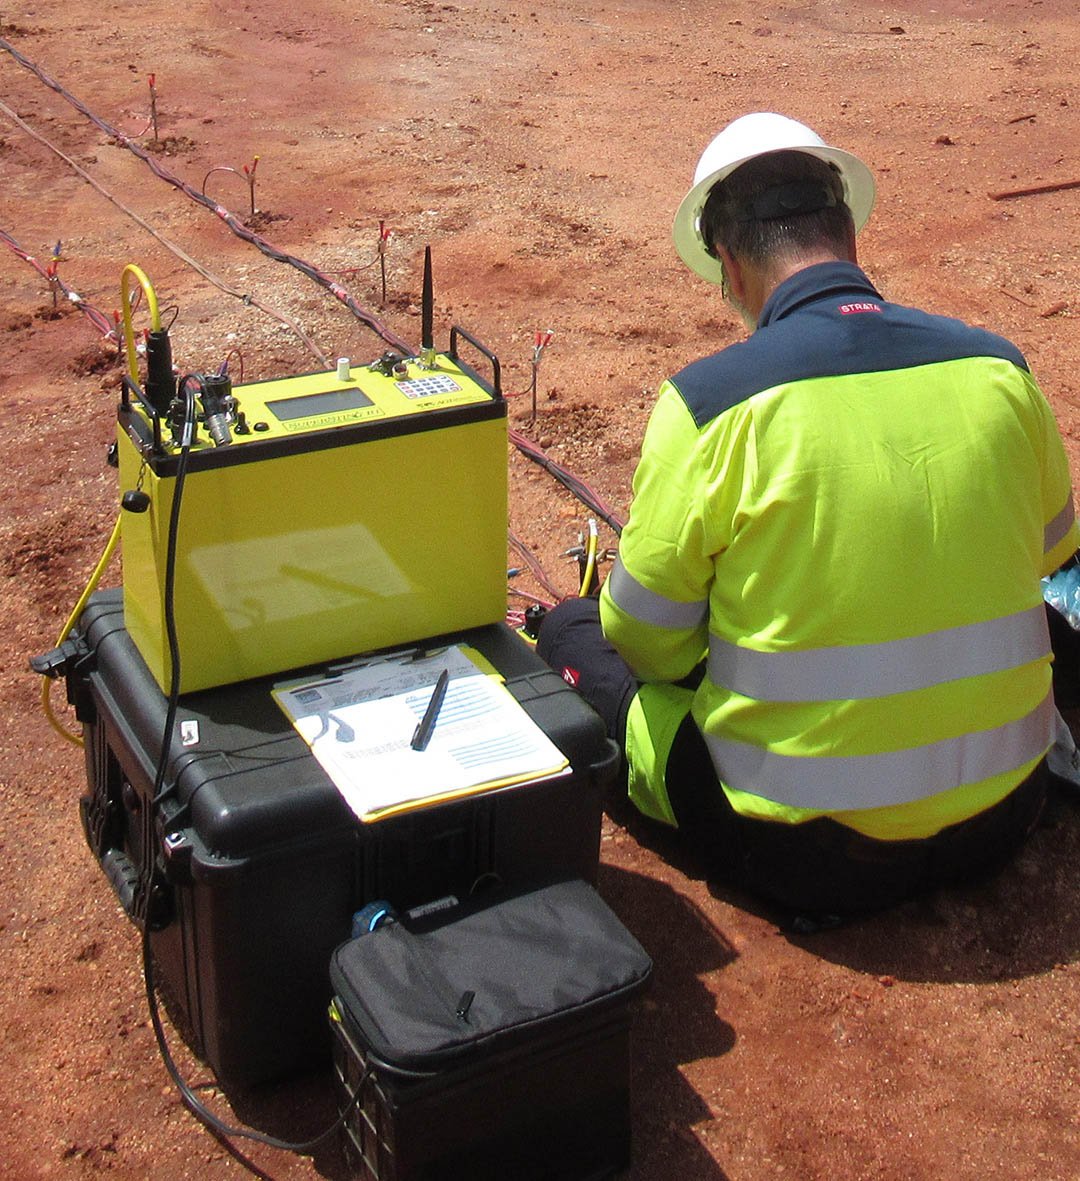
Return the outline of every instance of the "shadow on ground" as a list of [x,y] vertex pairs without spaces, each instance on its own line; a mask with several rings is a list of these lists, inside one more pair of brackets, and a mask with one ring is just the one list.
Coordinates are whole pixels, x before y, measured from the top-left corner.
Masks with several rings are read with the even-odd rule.
[[831,929],[801,930],[798,916],[761,902],[737,888],[711,878],[697,855],[681,846],[673,832],[643,820],[628,807],[612,806],[609,814],[639,842],[691,878],[707,879],[711,893],[722,901],[771,921],[790,941],[816,956],[874,975],[888,975],[913,982],[978,983],[1035,975],[1080,958],[1080,906],[1076,867],[1080,862],[1080,793],[1059,789],[1051,797],[1038,827],[1020,853],[1001,870],[981,880],[929,893],[885,911],[859,918]]

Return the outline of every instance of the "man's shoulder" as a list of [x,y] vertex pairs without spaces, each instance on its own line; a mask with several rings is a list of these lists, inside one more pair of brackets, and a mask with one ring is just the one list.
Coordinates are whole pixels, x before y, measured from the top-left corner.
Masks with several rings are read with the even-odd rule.
[[786,356],[792,349],[783,347],[787,332],[776,334],[760,329],[745,340],[731,344],[718,352],[692,362],[670,378],[670,383],[679,393],[696,422],[700,426],[748,399],[755,393],[777,384],[792,372],[791,363],[798,360],[797,356]]
[[686,366],[670,379],[700,427],[762,391],[799,380],[916,367],[972,357],[999,358],[1025,371],[1028,367],[1021,351],[1004,337],[961,320],[883,301],[856,303],[826,300],[757,329],[751,336]]
[[892,320],[900,327],[908,326],[921,334],[920,345],[931,357],[945,360],[981,356],[1005,360],[1026,371],[1028,367],[1022,351],[1008,339],[988,329],[974,325],[955,317],[932,313],[915,308],[895,304],[888,306]]

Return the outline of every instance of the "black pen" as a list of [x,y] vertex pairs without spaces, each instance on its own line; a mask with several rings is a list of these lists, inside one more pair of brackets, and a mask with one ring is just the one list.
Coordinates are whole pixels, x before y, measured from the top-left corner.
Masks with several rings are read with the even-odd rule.
[[418,724],[411,740],[411,746],[413,750],[422,751],[426,749],[431,737],[444,699],[449,678],[449,669],[444,669],[440,674],[435,684],[430,701],[421,720]]

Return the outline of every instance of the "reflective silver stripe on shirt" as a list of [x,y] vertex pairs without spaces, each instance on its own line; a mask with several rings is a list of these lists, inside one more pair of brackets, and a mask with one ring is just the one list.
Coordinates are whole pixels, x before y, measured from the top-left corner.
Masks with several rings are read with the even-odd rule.
[[754,746],[707,735],[706,740],[719,778],[729,786],[791,806],[834,811],[890,806],[915,801],[959,785],[975,783],[1020,767],[1043,756],[1054,738],[1055,714],[1052,692],[1029,715],[996,728],[901,751],[849,757],[797,757],[780,755]]
[[654,626],[672,629],[691,629],[699,627],[705,622],[708,612],[708,601],[681,602],[666,597],[647,589],[627,571],[617,555],[608,579],[608,591],[613,602],[622,610],[635,619]]
[[777,702],[846,700],[881,697],[1020,666],[1050,655],[1050,648],[1044,608],[1040,606],[997,619],[883,643],[821,648],[799,651],[765,652],[736,645],[710,633],[707,676],[714,685],[753,699]]
[[1044,553],[1049,553],[1067,534],[1075,518],[1075,508],[1071,494],[1064,507],[1046,526],[1044,530]]

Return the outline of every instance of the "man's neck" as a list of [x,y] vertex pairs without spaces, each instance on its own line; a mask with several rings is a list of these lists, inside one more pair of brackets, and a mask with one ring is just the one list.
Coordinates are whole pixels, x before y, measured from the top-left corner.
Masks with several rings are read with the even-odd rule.
[[744,303],[746,312],[756,323],[766,303],[774,291],[785,281],[801,271],[818,264],[838,261],[855,262],[854,252],[849,256],[825,250],[801,255],[797,258],[776,260],[764,268],[747,268],[744,272],[746,291]]

